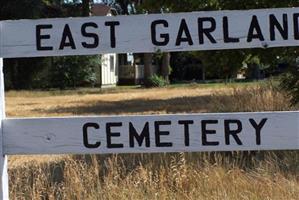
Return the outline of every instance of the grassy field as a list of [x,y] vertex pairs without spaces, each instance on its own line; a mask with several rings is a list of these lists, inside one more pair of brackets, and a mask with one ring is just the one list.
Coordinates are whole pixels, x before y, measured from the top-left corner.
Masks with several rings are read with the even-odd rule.
[[[104,115],[127,114],[161,114],[170,113],[203,112],[208,112],[212,111],[210,106],[212,97],[211,95],[218,91],[224,91],[229,92],[236,88],[242,88],[250,86],[256,86],[260,83],[254,82],[252,83],[246,83],[242,84],[238,83],[228,84],[185,84],[173,85],[165,88],[153,89],[146,89],[138,87],[120,87],[108,89],[95,89],[97,88],[60,91],[59,90],[49,91],[11,91],[6,93],[6,113],[8,117],[31,117],[54,116],[85,115]],[[218,95],[227,95],[225,92]]]
[[[126,155],[44,156],[13,156],[9,157],[10,194],[12,199],[134,199],[253,199],[298,199],[299,193],[299,153],[295,151],[288,151],[284,152],[256,152],[202,153],[156,154]],[[28,91],[8,92],[6,98],[8,117],[68,116],[73,115],[120,115],[180,113],[211,112],[222,112],[288,110],[298,109],[289,105],[289,99],[278,89],[271,84],[265,83],[248,83],[244,84],[210,84],[202,85],[198,84],[170,86],[166,88],[146,89],[134,87],[126,87],[102,90],[98,89],[86,89],[63,91]]]

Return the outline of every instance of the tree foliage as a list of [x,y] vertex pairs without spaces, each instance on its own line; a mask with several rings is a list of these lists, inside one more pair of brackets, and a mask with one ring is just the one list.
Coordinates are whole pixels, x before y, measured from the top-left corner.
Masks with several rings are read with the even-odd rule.
[[279,1],[271,0],[256,0],[252,1],[234,0],[226,1],[228,0],[200,0],[202,1],[194,0],[163,0],[159,1],[151,0],[144,0],[142,4],[145,9],[156,7],[154,8],[161,8],[170,12],[186,12],[199,11],[222,10],[237,10],[252,9],[265,8],[288,7],[294,7],[299,6],[299,2],[296,0],[283,0]]
[[100,59],[98,56],[69,56],[67,57],[58,57],[53,60],[53,66],[51,69],[49,80],[49,87],[64,89],[68,87],[75,88],[79,86],[87,86],[85,85],[91,86],[95,85],[96,79],[95,71],[95,67],[99,67]]
[[[298,47],[292,47],[290,48],[258,49],[248,49],[217,51],[204,51],[190,52],[194,59],[200,59],[207,72],[207,75],[214,76],[218,74],[218,78],[226,78],[233,77],[243,65],[244,63],[249,64],[256,64],[264,66],[275,66],[282,62],[292,62],[298,55]],[[299,0],[283,0],[279,1],[271,0],[257,0],[253,1],[233,0],[228,1],[226,0],[203,0],[199,1],[195,0],[163,0],[159,1],[151,0],[143,0],[140,5],[139,9],[145,12],[148,10],[161,10],[161,12],[186,12],[199,11],[222,10],[237,10],[256,9],[265,8],[288,7],[294,7],[299,6]],[[258,63],[252,63],[257,61],[249,58],[257,58]]]
[[[288,63],[293,64],[299,55],[297,46],[289,48],[259,49],[248,49],[217,51],[204,51],[190,52],[182,54],[191,60],[199,60],[205,72],[208,77],[227,78],[234,77],[243,64],[274,67],[281,63]],[[104,2],[116,8],[120,14],[157,13],[202,11],[219,10],[232,10],[236,9],[240,10],[249,9],[287,7],[295,7],[299,6],[299,0],[282,0],[278,1],[272,0],[256,0],[252,1],[236,0],[200,0],[162,0],[158,1],[154,0],[105,0]],[[25,18],[30,19],[54,17],[83,16],[87,16],[89,11],[89,4],[93,0],[12,0],[8,1],[4,0],[0,0],[0,20],[13,19],[21,19]],[[17,89],[25,87],[30,88],[34,83],[29,80],[39,80],[39,72],[50,66],[52,63],[50,58],[39,58],[29,59],[5,59],[5,66],[9,66],[4,71],[8,74],[6,77],[9,87]],[[72,65],[79,65],[84,72],[82,63],[85,63],[85,57],[81,62],[79,58],[75,60],[79,63]],[[63,58],[53,58],[59,63],[64,63],[67,59]],[[25,85],[21,80],[28,80]],[[92,63],[95,60],[90,58]],[[175,60],[174,55],[171,60]],[[174,72],[180,70],[174,69]],[[93,70],[86,70],[91,72]]]
[[[234,77],[243,65],[247,64],[249,70],[254,70],[250,67],[267,68],[265,67],[274,68],[281,63],[289,63],[289,65],[293,66],[297,57],[299,57],[298,47],[290,47],[286,48],[256,49],[224,50],[226,51],[203,51],[184,53],[173,53],[176,55],[178,54],[183,55],[179,60],[184,58],[195,61],[190,67],[198,71],[198,66],[202,64],[202,75],[206,74],[208,77],[223,78],[227,78]],[[130,10],[135,12],[133,13],[172,12],[186,12],[199,11],[222,10],[241,10],[267,8],[292,7],[299,7],[299,0],[282,0],[278,1],[272,0],[257,0],[253,1],[235,0],[200,0],[162,0],[158,1],[154,0],[117,0],[123,11],[123,14],[129,14],[128,8],[135,8]],[[293,96],[293,103],[297,103],[299,100],[299,87],[298,83],[299,77],[298,68],[293,67],[284,77],[282,83],[283,88],[288,90],[289,94]],[[184,69],[185,65],[179,67],[173,71],[182,76],[186,72]],[[173,56],[173,61],[174,59],[177,65],[178,57]],[[272,69],[274,72],[276,69]]]
[[[82,84],[87,84],[92,85],[94,82],[95,72],[94,68],[101,63],[98,56],[77,56],[75,57],[38,58],[28,58],[4,59],[4,71],[5,75],[6,89],[27,89],[34,88],[57,87],[61,88],[79,86]],[[17,19],[33,19],[42,18],[88,16],[89,14],[89,4],[90,0],[85,0],[82,2],[78,0],[73,1],[70,3],[64,3],[67,1],[61,0],[12,0],[8,1],[4,0],[0,0],[0,20]],[[47,72],[46,77],[43,73]]]

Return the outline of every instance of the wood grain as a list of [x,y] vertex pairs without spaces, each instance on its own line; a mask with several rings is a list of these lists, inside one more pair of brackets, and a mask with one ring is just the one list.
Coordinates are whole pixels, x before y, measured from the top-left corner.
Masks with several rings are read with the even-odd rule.
[[[1,175],[0,184],[1,182],[0,189],[0,200],[7,200],[8,198],[9,193],[8,188],[8,180],[7,161],[7,157],[4,152],[3,145],[4,141],[3,140],[3,123],[0,123],[0,177]],[[0,118],[1,122],[4,118],[5,120],[5,109],[4,90],[4,85],[3,66],[3,60],[4,59],[0,58]]]
[[[214,114],[172,115],[142,116],[89,117],[73,118],[39,118],[17,119],[6,119],[3,121],[4,129],[4,153],[9,155],[22,154],[96,154],[119,153],[143,153],[166,152],[191,152],[214,151],[259,150],[278,150],[299,149],[299,143],[298,112],[271,112],[267,113],[236,113]],[[146,144],[146,137],[138,143],[138,139],[134,138],[134,148],[130,142],[130,137],[134,131],[130,130],[130,123],[139,136],[148,122],[148,132],[149,140]],[[92,144],[101,143],[98,147],[92,148],[88,148],[84,145],[83,136],[83,126],[88,123],[93,123],[98,125],[98,127],[92,126],[87,127],[88,143]],[[254,120],[258,126],[265,118],[266,120],[260,130],[260,143],[257,142],[257,132],[252,123]],[[184,126],[183,122],[187,121],[194,123]],[[186,129],[188,125],[188,137],[185,135]],[[227,132],[232,133],[226,138]],[[239,133],[234,136],[234,131]],[[190,145],[185,145],[187,140]],[[228,124],[225,130],[225,123]],[[212,143],[219,143],[216,145]],[[171,146],[164,145],[171,144]]]
[[[100,17],[47,19],[31,20],[1,21],[3,28],[1,32],[2,40],[0,43],[2,50],[0,56],[5,58],[14,57],[56,56],[73,55],[86,55],[112,53],[143,52],[151,52],[162,51],[166,52],[179,51],[188,51],[249,48],[264,48],[294,46],[298,46],[299,42],[299,34],[295,31],[297,27],[294,21],[298,21],[294,14],[299,13],[299,8],[280,8],[276,9],[264,9],[240,11],[221,11],[199,12],[167,14],[136,15],[132,16]],[[274,16],[281,27],[285,29],[283,22],[283,14],[285,14],[287,23],[285,39],[280,32],[277,25],[274,29],[275,38],[270,38],[270,15]],[[253,19],[253,15],[257,17],[258,22],[263,38],[255,38],[251,41],[248,41],[249,29]],[[212,43],[206,34],[200,33],[200,27],[207,29],[211,28],[212,24],[208,21],[204,21],[202,27],[197,20],[211,18],[215,21],[215,29],[209,34],[215,39],[216,43]],[[64,30],[67,24],[74,42],[74,48],[70,45],[59,49],[61,43],[69,43],[69,37],[62,39]],[[39,34],[41,37],[40,42],[42,47],[51,47],[53,50],[37,50],[37,25],[50,25],[51,28],[41,28]],[[114,37],[111,27],[106,24],[108,22],[119,22],[119,25],[114,25],[115,37],[115,48],[112,44],[110,39]],[[155,35],[150,29],[155,20],[164,20],[168,24],[158,23],[154,28]],[[85,32],[93,35],[86,36],[82,35],[82,26],[87,23],[94,23],[84,28]],[[169,41],[164,45],[159,45],[152,42],[153,37],[159,42],[164,42],[167,36]],[[99,43],[95,47],[85,48],[82,43],[89,44],[94,44]],[[228,38],[234,38],[240,40],[237,42],[229,41]],[[252,32],[256,37],[257,26],[256,25]],[[224,28],[225,20],[227,16],[227,29]],[[200,43],[200,35],[203,35],[203,44]],[[186,42],[187,35],[188,30],[190,37]],[[185,21],[186,28],[182,22]],[[179,31],[181,26],[182,32]],[[97,36],[98,42],[95,41]]]

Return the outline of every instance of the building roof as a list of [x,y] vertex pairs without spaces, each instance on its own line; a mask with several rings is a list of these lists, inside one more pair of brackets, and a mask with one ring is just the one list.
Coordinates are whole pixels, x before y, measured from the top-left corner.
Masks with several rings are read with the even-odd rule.
[[104,4],[93,4],[91,7],[91,15],[94,16],[106,16],[110,14],[111,14],[111,7],[108,6]]

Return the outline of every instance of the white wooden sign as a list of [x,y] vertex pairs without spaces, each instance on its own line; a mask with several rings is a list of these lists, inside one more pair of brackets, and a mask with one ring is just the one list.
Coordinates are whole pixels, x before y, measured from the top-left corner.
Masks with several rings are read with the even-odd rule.
[[277,9],[263,9],[243,11],[221,11],[163,14],[140,15],[128,16],[104,17],[71,18],[7,21],[0,22],[0,57],[8,58],[15,57],[54,56],[71,55],[87,55],[92,54],[137,52],[176,51],[210,50],[223,49],[256,48],[263,48],[289,46],[298,46],[299,42],[299,8],[281,8]]
[[13,119],[5,119],[3,122],[3,150],[6,155],[27,154],[96,154],[119,153],[142,153],[165,152],[188,152],[211,151],[259,150],[276,150],[299,149],[299,112],[273,112],[269,113],[201,114],[178,115],[137,116],[109,117],[57,118]]
[[299,149],[299,112],[238,113],[222,114],[164,115],[152,116],[85,117],[79,118],[46,118],[24,119],[5,119],[4,87],[2,69],[3,65],[2,58],[75,55],[89,55],[93,54],[139,52],[208,50],[248,48],[261,48],[291,46],[299,46],[299,8],[282,8],[280,9],[266,9],[243,11],[219,11],[127,16],[29,20],[7,21],[0,21],[0,133],[0,200],[8,200],[7,155],[42,154],[83,154],[172,152],[223,151],[248,150],[291,150]]
[[3,142],[4,144],[3,137],[3,124],[2,122],[4,118],[5,120],[5,100],[4,85],[3,66],[3,60],[0,56],[0,123],[1,121],[0,126],[0,200],[8,200],[9,193],[8,186],[8,180],[7,161],[7,157],[5,153],[3,151]]

